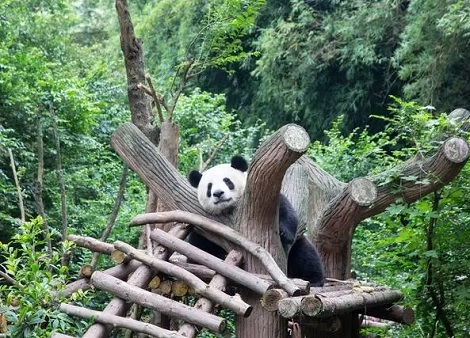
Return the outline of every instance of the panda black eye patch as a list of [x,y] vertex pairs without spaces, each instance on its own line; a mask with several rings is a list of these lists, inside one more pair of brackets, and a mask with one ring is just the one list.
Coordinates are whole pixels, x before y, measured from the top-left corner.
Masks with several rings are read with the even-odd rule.
[[207,187],[207,194],[206,192],[207,197],[211,197],[211,195],[212,183],[209,183]]
[[223,180],[224,182],[230,190],[234,190],[235,187],[233,182],[228,178],[224,178]]

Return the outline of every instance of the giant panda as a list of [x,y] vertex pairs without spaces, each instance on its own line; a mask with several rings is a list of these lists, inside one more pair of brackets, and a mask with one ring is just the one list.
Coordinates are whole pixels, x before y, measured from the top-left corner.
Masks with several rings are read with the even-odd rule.
[[[209,213],[214,215],[230,213],[234,210],[245,189],[248,165],[247,161],[243,157],[234,156],[229,163],[217,165],[201,173],[195,170],[189,173],[188,178],[191,185],[197,189],[198,200],[203,209]],[[279,232],[282,245],[285,251],[290,247],[287,266],[287,276],[293,278],[299,278],[310,281],[312,286],[322,286],[324,279],[323,267],[318,254],[314,246],[306,237],[302,236],[296,240],[296,233],[298,225],[298,220],[295,210],[284,194],[279,195]],[[192,232],[188,237],[188,241],[197,247],[222,259],[226,256],[226,251],[222,248],[199,234]]]

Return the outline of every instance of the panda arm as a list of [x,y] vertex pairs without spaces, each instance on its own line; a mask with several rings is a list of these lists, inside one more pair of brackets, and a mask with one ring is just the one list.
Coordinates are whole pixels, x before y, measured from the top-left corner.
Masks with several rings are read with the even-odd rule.
[[290,246],[295,242],[297,229],[298,225],[298,220],[297,215],[292,205],[284,194],[280,194],[279,203],[279,232],[282,244],[285,249]]

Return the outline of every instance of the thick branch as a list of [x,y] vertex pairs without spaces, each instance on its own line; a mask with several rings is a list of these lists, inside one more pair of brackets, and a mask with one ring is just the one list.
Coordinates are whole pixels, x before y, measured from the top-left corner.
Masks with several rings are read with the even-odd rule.
[[133,122],[153,143],[157,144],[158,140],[158,131],[152,125],[153,117],[151,111],[150,101],[144,91],[139,88],[139,83],[145,83],[145,75],[142,44],[141,40],[135,36],[134,29],[126,0],[115,0],[115,6],[117,11],[120,28],[121,49],[123,53],[127,77],[127,84],[129,104]]
[[276,282],[291,295],[300,294],[300,290],[285,276],[271,256],[264,248],[257,244],[248,240],[231,228],[212,220],[199,215],[196,215],[181,211],[168,211],[170,212],[139,215],[132,220],[130,224],[154,223],[159,223],[173,221],[188,223],[198,226],[211,233],[217,234],[218,236],[226,239],[247,251],[258,259]]
[[177,171],[168,160],[164,158],[158,150],[132,123],[127,123],[118,128],[112,136],[111,143],[115,150],[128,165],[142,178],[145,183],[157,196],[164,201],[168,208],[173,209],[177,209],[195,213],[220,221],[225,224],[232,225],[231,217],[223,216],[217,217],[210,215],[203,210],[198,201],[196,191]]
[[[241,200],[237,213],[237,221],[234,227],[246,238],[250,238],[269,252],[280,268],[285,272],[287,267],[287,257],[282,247],[279,234],[279,224],[278,217],[279,197],[283,178],[287,170],[306,150],[310,142],[308,135],[304,129],[296,125],[291,124],[281,128],[270,137],[257,151],[249,168],[245,193]],[[242,291],[242,297],[249,303],[254,305],[254,311],[250,319],[256,316],[257,320],[244,320],[238,315],[236,321],[236,333],[238,337],[275,337],[286,330],[286,324],[276,313],[264,311],[259,301],[258,296],[248,292]],[[265,273],[265,267],[252,255],[248,253],[245,257],[245,269],[251,273]],[[284,286],[282,288],[292,295]]]
[[328,317],[352,312],[352,311],[391,304],[400,300],[404,297],[400,291],[381,291],[363,292],[357,291],[345,294],[326,294],[322,295],[320,294],[301,297],[296,297],[281,299],[278,305],[280,314],[287,319],[301,313],[311,317]]
[[[278,222],[278,212],[279,196],[284,175],[289,167],[305,152],[310,142],[309,136],[304,129],[296,125],[286,125],[273,134],[257,151],[249,168],[245,192],[237,214],[239,221],[234,228],[246,237],[256,241],[271,254],[276,262],[285,270],[287,259],[280,242]],[[247,269],[251,272],[264,273],[263,268],[256,262],[252,263],[251,258],[247,256],[246,261]]]
[[91,277],[91,283],[95,286],[106,291],[110,292],[115,295],[124,300],[134,302],[143,306],[163,313],[169,316],[207,328],[216,332],[221,332],[226,328],[226,323],[224,319],[197,309],[188,306],[142,289],[100,272],[96,270]]
[[131,257],[136,259],[159,271],[167,274],[183,281],[192,287],[196,294],[200,295],[212,300],[226,308],[230,309],[240,315],[247,317],[252,312],[252,307],[237,298],[231,297],[219,290],[210,288],[207,284],[191,273],[177,266],[165,261],[153,258],[125,243],[120,241],[118,241],[113,244],[117,249],[124,252]]
[[264,281],[253,276],[247,272],[237,267],[226,264],[221,260],[195,247],[184,241],[174,238],[163,231],[159,229],[154,229],[151,233],[151,238],[162,245],[191,257],[191,259],[204,265],[214,270],[232,280],[252,290],[258,294],[263,294],[271,285]]
[[108,324],[115,326],[129,329],[133,331],[142,333],[157,337],[174,338],[183,338],[185,337],[173,331],[166,330],[151,324],[138,321],[133,319],[121,317],[104,313],[104,312],[97,311],[63,303],[59,306],[59,310],[70,315],[76,316],[87,319],[93,319],[99,323]]
[[[427,158],[417,157],[392,170],[370,178],[362,180],[359,184],[354,180],[339,194],[331,201],[316,225],[317,237],[320,244],[319,250],[325,252],[331,251],[335,248],[342,251],[344,247],[350,240],[350,234],[360,221],[384,211],[389,205],[400,199],[407,203],[411,203],[428,194],[439,189],[452,180],[458,174],[465,164],[469,155],[469,147],[465,140],[458,138],[451,138],[446,140],[434,156]],[[383,184],[383,181],[392,176],[399,176],[398,181]],[[360,199],[355,198],[354,189],[356,183]],[[328,245],[327,249],[322,248],[321,245]],[[409,180],[410,176],[416,180]],[[361,203],[362,199],[367,203]]]

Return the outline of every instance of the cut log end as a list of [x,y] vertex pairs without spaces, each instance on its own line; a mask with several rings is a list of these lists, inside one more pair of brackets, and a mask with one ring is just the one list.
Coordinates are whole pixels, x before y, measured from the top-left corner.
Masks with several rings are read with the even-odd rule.
[[310,143],[310,138],[308,134],[305,129],[297,125],[292,124],[287,126],[285,130],[283,135],[286,146],[290,149],[294,151],[302,153],[306,151]]
[[463,138],[453,137],[446,141],[444,145],[444,154],[448,160],[454,163],[461,163],[468,159],[469,153],[469,148],[467,142]]
[[261,303],[264,309],[271,312],[279,310],[278,309],[278,304],[280,300],[288,297],[289,295],[284,290],[280,289],[269,289],[263,296],[261,300]]
[[377,187],[373,182],[368,179],[364,178],[357,178],[350,182],[350,191],[352,199],[361,206],[370,206],[376,200],[377,196]]

